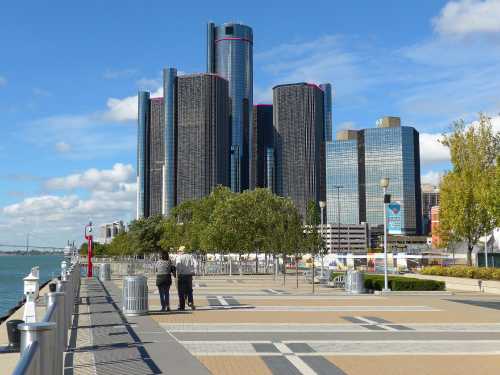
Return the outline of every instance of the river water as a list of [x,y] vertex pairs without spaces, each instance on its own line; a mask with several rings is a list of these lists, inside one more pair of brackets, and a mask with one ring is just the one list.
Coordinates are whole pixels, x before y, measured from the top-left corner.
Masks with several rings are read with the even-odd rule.
[[0,255],[0,316],[2,316],[20,300],[23,298],[23,278],[28,274],[32,267],[36,266],[40,266],[40,285],[51,277],[60,275],[60,265],[63,258],[62,255],[44,255],[30,256],[10,255],[6,256]]

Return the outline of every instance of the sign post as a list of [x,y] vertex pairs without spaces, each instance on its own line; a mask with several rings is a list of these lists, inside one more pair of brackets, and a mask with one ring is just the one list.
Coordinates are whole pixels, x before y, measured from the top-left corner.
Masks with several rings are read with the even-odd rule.
[[93,277],[92,255],[93,238],[92,229],[92,222],[89,222],[89,224],[85,226],[85,238],[88,242],[87,267],[87,277]]

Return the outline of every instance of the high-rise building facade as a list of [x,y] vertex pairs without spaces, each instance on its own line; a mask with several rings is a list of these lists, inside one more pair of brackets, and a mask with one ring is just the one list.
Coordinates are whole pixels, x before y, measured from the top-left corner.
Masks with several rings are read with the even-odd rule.
[[220,76],[207,73],[178,77],[175,68],[164,69],[164,98],[151,98],[148,92],[140,91],[138,97],[138,136],[137,159],[137,218],[162,214],[168,215],[173,207],[186,200],[200,198],[209,194],[218,184],[229,186],[230,134],[230,106],[228,81]]
[[229,94],[231,101],[231,157],[230,161],[231,179],[231,191],[239,192],[249,188],[252,153],[251,145],[252,145],[251,133],[253,97],[253,33],[251,28],[245,25],[237,23],[228,23],[218,26],[209,22],[207,30],[207,71],[221,76],[229,80]]
[[391,194],[391,201],[401,203],[401,229],[404,234],[420,234],[422,229],[421,204],[419,134],[414,128],[394,125],[389,127],[381,127],[364,130],[365,179],[366,197],[366,221],[372,225],[383,225],[383,212],[381,200],[383,195],[379,180],[384,177],[389,178],[388,194]]
[[149,159],[149,216],[159,215],[163,212],[162,208],[163,194],[163,177],[165,161],[165,141],[164,110],[164,103],[163,98],[152,98],[150,101],[150,126]]
[[137,173],[137,218],[148,217],[149,215],[149,202],[150,198],[149,189],[149,162],[150,130],[150,92],[140,91],[138,94],[138,121],[137,144],[137,165],[136,169]]
[[422,190],[422,220],[423,234],[427,234],[431,233],[431,208],[435,206],[439,206],[440,202],[440,195],[439,190],[434,186],[427,184],[423,184],[421,188]]
[[364,164],[364,147],[363,132],[352,130],[347,130],[338,133],[337,140],[326,143],[326,191],[327,213],[327,222],[333,224],[358,224],[366,221],[366,216],[364,186],[364,177],[365,173]]
[[[407,234],[420,234],[422,229],[420,174],[419,134],[413,127],[400,126],[399,118],[385,118],[378,122],[380,127],[355,131],[345,131],[338,134],[336,140],[327,145],[327,222],[333,224],[338,223],[338,202],[340,201],[341,214],[340,219],[341,224],[357,224],[365,221],[372,226],[383,225],[383,192],[380,186],[380,179],[384,177],[389,178],[388,192],[391,196],[391,201],[401,203],[401,213],[402,233]],[[340,186],[338,192],[335,186]]]
[[332,92],[331,84],[326,83],[318,85],[320,86],[324,93],[324,131],[325,141],[328,142],[333,140],[332,137]]
[[252,146],[251,177],[251,186],[262,188],[265,187],[274,191],[274,159],[273,126],[273,109],[272,105],[260,104],[253,107]]
[[291,198],[296,206],[300,214],[305,218],[309,201],[325,201],[325,183],[324,100],[323,91],[316,85],[305,83],[277,85],[273,89],[273,123],[275,128],[274,139],[276,162],[276,190],[277,194]]
[[176,201],[178,205],[187,200],[198,199],[210,194],[217,185],[229,186],[229,165],[230,143],[229,112],[228,81],[218,76],[211,74],[197,74],[193,75],[180,76],[177,81],[177,122],[176,126],[177,140],[177,185]]

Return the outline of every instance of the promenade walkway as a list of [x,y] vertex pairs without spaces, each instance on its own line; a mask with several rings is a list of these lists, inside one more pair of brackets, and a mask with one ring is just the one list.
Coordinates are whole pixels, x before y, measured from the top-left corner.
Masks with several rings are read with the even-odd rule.
[[172,336],[163,329],[150,316],[126,317],[120,312],[121,300],[121,292],[113,282],[101,282],[94,278],[92,279],[82,279],[80,302],[77,313],[74,317],[73,327],[70,341],[72,350],[66,354],[65,363],[65,375],[81,375],[94,374],[98,375],[111,374],[119,375],[124,374],[144,375],[155,374],[183,374],[204,375],[210,372]]
[[[286,284],[269,276],[220,276],[194,279],[196,311],[161,313],[157,291],[153,278],[149,279],[149,315],[137,317],[125,317],[121,312],[121,295],[122,279],[117,277],[103,283],[95,279],[82,278],[80,300],[71,330],[70,349],[65,356],[65,374],[117,375],[128,374],[140,375],[153,374],[277,375],[299,374],[314,375],[367,374],[374,375],[411,374],[498,374],[500,367],[500,296],[477,293],[424,293],[409,295],[345,295],[342,291],[319,287],[312,295],[311,286],[299,280],[298,288],[294,277],[287,279]],[[0,354],[0,368],[5,369],[19,358],[18,354]],[[178,306],[174,284],[171,291],[171,306],[173,310]]]

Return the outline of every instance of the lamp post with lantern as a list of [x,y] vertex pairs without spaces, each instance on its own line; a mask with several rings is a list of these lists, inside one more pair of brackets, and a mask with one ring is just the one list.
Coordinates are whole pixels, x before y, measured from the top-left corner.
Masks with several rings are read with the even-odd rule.
[[388,277],[387,254],[387,204],[390,203],[390,194],[387,194],[387,189],[389,185],[389,178],[385,177],[380,180],[380,186],[383,190],[383,208],[384,230],[384,290],[385,292],[389,291],[388,282]]
[[93,277],[92,258],[93,235],[93,230],[91,221],[88,222],[90,223],[85,226],[85,238],[88,242],[87,264],[87,277]]

